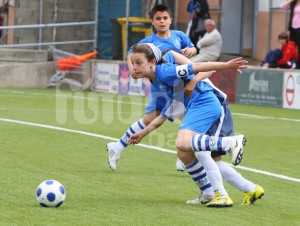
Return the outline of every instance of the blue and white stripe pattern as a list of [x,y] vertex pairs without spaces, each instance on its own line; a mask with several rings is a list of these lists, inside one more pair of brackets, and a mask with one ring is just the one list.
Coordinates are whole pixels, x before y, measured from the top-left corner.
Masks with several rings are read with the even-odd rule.
[[129,139],[131,135],[136,133],[145,128],[145,124],[143,122],[141,118],[140,120],[139,120],[132,124],[126,132],[120,139],[121,140],[119,140],[121,144],[125,147],[129,146],[128,145],[128,137]]
[[189,165],[186,166],[186,170],[190,175],[194,181],[200,189],[202,191],[207,190],[205,189],[211,188],[211,185],[204,168],[197,159],[194,162]]
[[216,137],[205,135],[197,134],[192,136],[192,140],[191,144],[193,151],[221,151],[223,150],[222,145],[222,137]]

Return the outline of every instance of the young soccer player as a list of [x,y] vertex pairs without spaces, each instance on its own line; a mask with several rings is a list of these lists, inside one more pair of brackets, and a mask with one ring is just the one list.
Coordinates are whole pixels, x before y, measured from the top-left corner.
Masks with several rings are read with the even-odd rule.
[[[261,198],[264,194],[264,189],[259,185],[257,185],[250,181],[246,179],[233,168],[226,163],[222,162],[221,156],[225,153],[219,152],[212,152],[211,155],[215,162],[216,162],[222,177],[225,181],[231,185],[244,193],[243,205],[249,205],[254,204],[256,200]],[[209,79],[201,80],[210,84],[214,89],[214,93],[218,98],[222,106],[222,114],[218,121],[213,124],[206,134],[210,136],[218,136],[222,137],[227,136],[234,136],[233,122],[232,118],[231,111],[226,101],[226,94],[217,88],[211,83]],[[185,203],[190,204],[205,204],[211,200],[216,195],[204,186],[203,187],[199,187],[201,191],[200,195],[195,199],[189,200]],[[182,64],[187,64],[193,62],[179,54],[172,52],[172,54],[168,53],[164,55],[164,59],[171,63]],[[195,79],[189,82],[185,87],[185,95],[188,99],[190,97],[192,92],[195,88],[197,84],[197,80]],[[195,166],[191,167],[186,167],[187,172],[188,172],[195,182],[200,181],[206,181],[201,178],[199,181],[199,175],[195,171]],[[195,155],[197,159],[199,153],[195,152]],[[210,75],[211,73],[210,71],[205,75]],[[208,177],[210,176],[208,171]]]
[[[170,30],[170,26],[172,22],[171,12],[168,6],[162,5],[156,5],[152,10],[151,14],[152,24],[155,29],[151,36],[147,37],[138,43],[152,43],[162,50],[173,50],[180,53],[189,58],[195,55],[197,50],[196,49],[186,34],[180,31],[176,30]],[[110,167],[113,171],[116,170],[117,165],[117,161],[118,161],[122,152],[128,145],[127,139],[132,133],[137,132],[143,128],[151,122],[160,112],[165,106],[167,97],[165,93],[162,92],[152,85],[151,86],[151,96],[147,106],[146,107],[144,116],[140,119],[132,124],[120,139],[118,142],[112,142],[107,144],[108,158],[108,163]],[[132,68],[131,59],[131,48],[127,58],[129,70],[131,75],[135,73]],[[176,163],[176,168],[179,172],[185,170],[183,163],[178,159]]]
[[[221,160],[221,156],[225,152],[212,152],[211,155],[216,162],[219,169],[221,173],[223,179],[228,183],[238,189],[244,193],[243,205],[249,205],[254,204],[256,200],[261,198],[264,194],[264,190],[261,186],[257,185],[246,179],[233,168],[228,165]],[[210,136],[234,136],[233,127],[233,122],[231,112],[229,107],[226,101],[226,94],[217,88],[211,83],[209,79],[206,79],[202,82],[206,82],[212,86],[214,94],[217,96],[223,108],[222,110],[222,114],[218,121],[213,124],[206,134]],[[187,204],[204,204],[210,201],[215,195],[200,187],[201,191],[200,196],[193,200],[187,201]],[[182,64],[192,63],[192,61],[173,51],[172,54],[167,53],[164,57],[168,62]],[[185,87],[185,93],[188,99],[191,95],[190,91],[194,90],[197,84],[197,78],[189,82]],[[197,164],[192,164],[192,168],[187,165],[187,171],[193,179],[198,178],[194,176],[195,171],[194,166],[200,163],[196,160]],[[196,159],[199,159],[199,153],[195,152]],[[210,171],[206,173],[210,179],[211,178]],[[211,75],[211,72],[206,74]],[[220,206],[220,203],[216,204]]]
[[198,163],[193,151],[199,152],[198,161],[203,165],[206,172],[210,171],[210,180],[216,193],[216,197],[206,204],[209,208],[217,206],[228,207],[232,206],[232,201],[228,195],[223,185],[219,169],[211,157],[209,151],[226,151],[231,155],[233,164],[236,165],[240,162],[245,140],[243,135],[228,137],[210,137],[205,134],[212,125],[221,115],[221,104],[213,92],[213,88],[206,83],[202,82],[198,83],[192,95],[189,99],[184,98],[183,88],[184,84],[183,80],[195,72],[204,71],[228,69],[243,69],[247,61],[238,58],[225,63],[218,62],[198,63],[184,65],[162,64],[161,51],[151,43],[136,45],[133,49],[133,53],[131,57],[135,73],[131,76],[136,79],[147,77],[158,88],[167,93],[170,99],[166,107],[157,118],[153,120],[150,124],[140,131],[130,136],[129,142],[135,144],[140,142],[142,138],[161,125],[169,118],[177,117],[180,110],[182,110],[185,105],[187,109],[176,140],[177,155],[188,168]]

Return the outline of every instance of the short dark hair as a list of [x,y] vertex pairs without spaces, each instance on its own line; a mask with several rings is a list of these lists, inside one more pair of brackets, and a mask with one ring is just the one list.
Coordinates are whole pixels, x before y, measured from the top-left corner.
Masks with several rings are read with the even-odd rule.
[[287,33],[285,32],[281,32],[278,36],[278,40],[286,40],[286,42],[287,42],[289,38]]
[[156,12],[166,12],[164,11],[168,12],[169,16],[172,17],[171,11],[169,7],[167,5],[159,4],[155,6],[154,6],[151,11],[150,16],[151,19],[153,19]]

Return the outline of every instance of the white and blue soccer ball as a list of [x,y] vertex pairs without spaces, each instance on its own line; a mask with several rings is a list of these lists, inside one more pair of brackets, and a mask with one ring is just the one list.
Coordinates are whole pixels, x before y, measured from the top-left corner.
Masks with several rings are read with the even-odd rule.
[[36,196],[37,200],[41,206],[46,207],[57,207],[61,206],[64,201],[66,197],[66,192],[64,186],[59,182],[55,180],[44,180],[38,187],[36,191]]

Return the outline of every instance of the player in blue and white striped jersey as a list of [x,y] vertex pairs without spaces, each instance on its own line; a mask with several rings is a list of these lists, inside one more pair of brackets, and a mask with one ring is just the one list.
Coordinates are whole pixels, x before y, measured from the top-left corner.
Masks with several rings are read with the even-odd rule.
[[[175,103],[177,107],[179,103],[186,105],[187,111],[184,118],[176,141],[177,153],[180,158],[186,165],[191,166],[195,163],[196,159],[193,151],[199,152],[198,159],[204,167],[206,171],[213,171],[210,174],[215,176],[210,178],[214,188],[218,191],[215,198],[206,205],[209,206],[218,206],[227,207],[232,206],[232,201],[229,197],[222,183],[220,172],[216,164],[212,159],[209,152],[203,152],[203,150],[208,151],[214,150],[219,151],[227,151],[232,155],[233,163],[238,164],[240,160],[240,155],[242,151],[245,137],[243,135],[232,137],[214,137],[206,135],[206,133],[216,120],[220,117],[222,108],[220,103],[216,96],[213,92],[213,88],[204,82],[199,82],[196,87],[191,97],[187,100],[182,97],[184,80],[189,75],[200,70],[205,71],[215,69],[243,69],[246,62],[239,58],[230,61],[226,63],[214,62],[203,64],[172,65],[167,63],[161,65],[161,51],[151,43],[136,46],[133,49],[132,61],[135,79],[147,77],[152,81],[155,86],[168,94],[170,106]],[[137,133],[131,135],[129,142],[134,144],[139,142],[146,135],[161,125],[171,115],[165,114],[169,112],[163,110],[161,114],[145,128]]]

